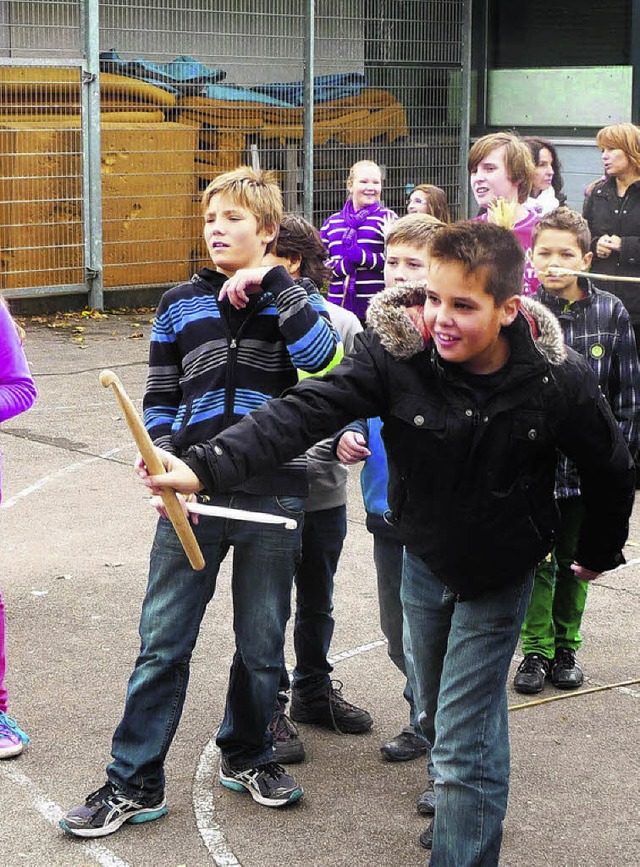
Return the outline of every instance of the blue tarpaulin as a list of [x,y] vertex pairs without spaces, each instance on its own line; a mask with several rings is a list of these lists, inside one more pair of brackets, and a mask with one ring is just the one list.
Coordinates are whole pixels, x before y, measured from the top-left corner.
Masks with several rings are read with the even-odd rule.
[[[359,95],[367,85],[367,78],[362,73],[339,73],[314,77],[313,94],[314,103],[321,103],[333,100]],[[251,90],[285,101],[294,106],[301,106],[303,102],[304,82],[284,82],[253,86]]]
[[123,60],[116,51],[100,52],[100,71],[132,77],[155,85],[178,96],[198,93],[203,94],[203,86],[221,81],[226,77],[226,71],[208,67],[189,56],[183,55],[168,63],[156,63],[137,57],[130,60]]

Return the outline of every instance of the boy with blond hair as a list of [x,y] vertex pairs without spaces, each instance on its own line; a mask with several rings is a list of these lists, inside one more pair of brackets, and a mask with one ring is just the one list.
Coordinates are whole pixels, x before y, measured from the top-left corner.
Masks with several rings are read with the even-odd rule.
[[[563,330],[565,343],[583,356],[594,371],[631,453],[635,456],[640,446],[640,371],[633,328],[627,310],[618,298],[593,286],[587,275],[593,255],[590,251],[591,237],[587,222],[580,214],[566,207],[561,207],[542,217],[534,229],[532,262],[541,281],[536,297],[558,317]],[[584,508],[579,474],[573,461],[561,454],[557,465],[555,494],[561,521],[553,552],[537,566],[530,602],[521,633],[523,657],[514,679],[514,687],[519,693],[534,694],[542,691],[548,677],[558,689],[575,689],[583,684],[583,672],[576,659],[576,652],[583,645],[580,631],[589,586],[572,571]],[[585,274],[553,274],[553,266]]]
[[158,451],[168,474],[144,478],[152,494],[170,488],[185,493],[204,490],[212,493],[264,472],[356,418],[381,416],[389,466],[389,515],[404,545],[402,601],[412,649],[422,730],[433,745],[431,756],[436,776],[432,863],[442,867],[494,867],[498,864],[508,792],[509,752],[506,680],[530,593],[534,567],[552,547],[557,521],[553,484],[558,448],[576,460],[581,475],[585,512],[573,570],[584,580],[595,580],[601,572],[620,564],[635,492],[635,473],[631,457],[588,362],[563,344],[559,323],[541,304],[520,297],[524,254],[512,232],[496,225],[470,221],[437,229],[430,243],[428,285],[422,292],[423,330],[401,312],[403,305],[416,305],[417,291],[387,290],[372,302],[367,328],[355,352],[322,379],[308,379],[213,439],[190,447],[183,459]]
[[[406,678],[403,694],[409,706],[408,724],[395,736],[382,744],[380,748],[384,759],[392,762],[413,760],[428,753],[429,745],[419,727],[414,695],[413,661],[408,636],[404,634],[402,605],[400,593],[404,547],[395,527],[388,522],[389,510],[387,495],[389,476],[386,454],[381,435],[381,421],[379,417],[355,422],[337,436],[336,455],[345,465],[364,461],[360,477],[363,499],[367,516],[366,525],[373,538],[373,554],[376,573],[381,629],[387,641],[387,655]],[[428,269],[428,245],[433,232],[444,223],[430,214],[413,213],[399,219],[390,225],[386,235],[384,276],[386,289],[395,288],[403,292],[410,285],[425,287]],[[432,784],[428,781],[427,788],[418,801],[419,812],[432,814],[433,796]]]
[[[170,522],[161,516],[152,548],[149,579],[140,622],[141,650],[129,683],[123,717],[114,734],[106,784],[65,815],[61,828],[77,837],[100,837],[114,832],[125,822],[142,823],[166,814],[164,761],[181,717],[189,675],[189,664],[204,612],[214,593],[219,566],[232,546],[234,550],[232,583],[236,648],[232,664],[224,716],[216,739],[220,754],[220,782],[230,789],[249,792],[257,803],[276,808],[297,801],[304,792],[273,758],[272,737],[268,728],[276,701],[293,577],[298,556],[307,483],[304,455],[242,484],[223,487],[207,500],[216,505],[277,514],[298,521],[294,532],[277,525],[201,517],[193,529],[207,561],[204,570],[196,573],[189,564]],[[153,441],[171,455],[182,456],[193,444],[212,438],[298,381],[298,371],[317,374],[335,361],[340,345],[320,295],[295,282],[283,266],[274,266],[268,253],[275,241],[282,216],[282,197],[272,174],[243,167],[217,177],[203,193],[204,235],[214,268],[207,268],[162,296],[153,326],[143,418]]]

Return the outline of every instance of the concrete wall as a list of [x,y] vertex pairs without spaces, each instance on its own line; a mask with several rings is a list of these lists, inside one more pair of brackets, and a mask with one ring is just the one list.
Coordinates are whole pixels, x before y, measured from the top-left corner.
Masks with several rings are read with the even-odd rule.
[[[190,55],[209,66],[224,69],[227,83],[251,84],[302,79],[303,69],[304,4],[299,0],[273,0],[268,5],[251,0],[237,0],[232,4],[213,4],[208,0],[191,0],[187,11],[181,3],[162,3],[145,0],[124,4],[119,0],[104,0],[100,5],[100,50],[114,49],[126,59],[138,56],[158,62],[170,61],[181,55]],[[10,0],[0,3],[0,55],[31,58],[76,57],[81,55],[80,2],[26,3]],[[316,17],[316,74],[364,70],[364,0],[331,0],[322,4],[322,14]],[[211,9],[215,6],[233,5],[233,11]]]

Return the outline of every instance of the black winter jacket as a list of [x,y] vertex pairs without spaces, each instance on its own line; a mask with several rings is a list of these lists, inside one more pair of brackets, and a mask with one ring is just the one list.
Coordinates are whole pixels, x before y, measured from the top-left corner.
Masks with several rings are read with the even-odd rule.
[[512,351],[498,387],[479,400],[458,366],[443,363],[434,348],[428,347],[401,307],[415,303],[418,290],[392,289],[379,294],[369,307],[369,326],[354,353],[321,380],[305,381],[206,444],[192,447],[185,460],[209,489],[225,489],[288,458],[356,418],[381,415],[390,471],[389,502],[403,544],[426,562],[433,573],[463,599],[521,580],[552,547],[559,520],[553,494],[558,447],[577,462],[582,479],[586,514],[576,559],[587,568],[601,572],[623,562],[621,551],[627,535],[634,493],[634,464],[592,371],[583,358],[564,346],[559,322],[541,304],[526,298],[523,303],[536,320],[539,337],[534,341],[529,323],[521,313],[506,331]]
[[[629,186],[621,202],[617,194],[615,178],[609,178],[596,184],[584,202],[583,214],[589,225],[592,237],[592,250],[594,254],[591,279],[599,288],[611,292],[621,299],[628,311],[633,325],[640,325],[640,283],[602,281],[598,282],[597,273],[611,275],[640,277],[640,181],[635,182]],[[622,242],[620,252],[612,252],[607,258],[599,258],[595,254],[597,240],[604,234],[614,234],[619,236]]]

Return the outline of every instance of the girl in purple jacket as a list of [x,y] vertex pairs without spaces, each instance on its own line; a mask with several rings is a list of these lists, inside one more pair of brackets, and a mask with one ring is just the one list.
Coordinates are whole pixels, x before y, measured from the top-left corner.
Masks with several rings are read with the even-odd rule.
[[372,161],[359,161],[351,167],[347,183],[350,196],[341,211],[329,217],[321,227],[320,234],[330,256],[328,264],[333,272],[328,295],[328,300],[355,313],[363,324],[370,299],[384,288],[384,228],[387,223],[396,219],[398,215],[381,204],[382,175],[380,167]]
[[[22,347],[21,336],[4,302],[0,299],[0,423],[30,408],[34,402],[37,394]],[[2,596],[0,591],[0,760],[22,753],[23,745],[29,740],[27,736],[18,726],[15,720],[7,715],[8,703],[7,691],[4,686],[4,679],[6,667],[5,644],[5,617]],[[1,453],[0,455],[0,502],[2,495]]]

